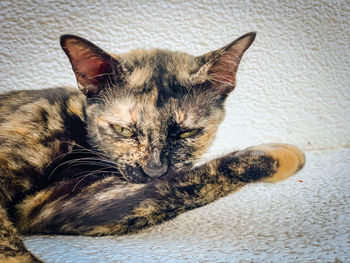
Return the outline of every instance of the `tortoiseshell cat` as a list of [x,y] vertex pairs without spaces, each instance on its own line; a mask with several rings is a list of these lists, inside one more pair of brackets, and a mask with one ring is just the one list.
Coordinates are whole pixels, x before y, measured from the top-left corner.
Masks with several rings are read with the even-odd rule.
[[304,154],[294,146],[281,144],[266,144],[235,152],[193,168],[194,164],[204,153],[212,141],[218,126],[224,117],[224,100],[235,87],[235,75],[242,55],[255,39],[255,33],[248,33],[222,48],[199,57],[192,56],[184,53],[161,50],[137,50],[123,55],[110,55],[85,39],[71,35],[61,36],[61,45],[72,65],[80,90],[65,88],[11,92],[0,96],[0,262],[41,262],[27,251],[19,235],[38,233],[96,235],[125,234],[168,220],[185,211],[205,205],[233,192],[250,182],[265,181],[275,182],[286,178],[297,172],[304,164]]

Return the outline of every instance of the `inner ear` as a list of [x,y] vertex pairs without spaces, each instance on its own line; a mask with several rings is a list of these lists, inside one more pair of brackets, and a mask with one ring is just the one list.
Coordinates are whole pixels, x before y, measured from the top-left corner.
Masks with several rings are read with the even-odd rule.
[[249,47],[255,39],[256,33],[252,32],[242,36],[224,47],[197,58],[199,62],[200,60],[204,65],[200,69],[195,75],[193,79],[198,81],[209,81],[212,89],[225,96],[226,96],[234,89],[235,85],[236,75],[238,68],[238,66],[244,53]]
[[62,48],[68,57],[72,66],[72,68],[77,80],[79,89],[88,96],[94,96],[97,94],[108,84],[123,81],[125,72],[121,64],[117,60],[97,46],[87,40],[77,36],[71,35],[63,35],[60,40]]

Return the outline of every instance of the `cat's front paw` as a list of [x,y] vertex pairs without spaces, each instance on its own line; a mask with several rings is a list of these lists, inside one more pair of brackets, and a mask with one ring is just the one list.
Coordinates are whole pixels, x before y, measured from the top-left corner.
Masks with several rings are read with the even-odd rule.
[[267,177],[263,178],[263,181],[270,182],[276,182],[281,181],[291,176],[299,171],[304,166],[305,162],[305,156],[302,151],[293,145],[285,144],[272,143],[270,144],[264,144],[250,147],[236,153],[235,152],[235,156],[239,157],[248,156],[265,156],[273,158],[276,162],[276,168],[274,173]]

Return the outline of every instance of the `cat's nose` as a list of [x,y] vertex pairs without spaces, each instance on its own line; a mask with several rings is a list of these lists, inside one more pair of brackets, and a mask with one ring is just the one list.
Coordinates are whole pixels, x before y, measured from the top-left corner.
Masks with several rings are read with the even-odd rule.
[[160,163],[152,162],[148,164],[148,165],[143,168],[143,171],[150,177],[155,178],[160,177],[166,173],[168,169],[168,166],[166,158],[162,163],[158,162]]

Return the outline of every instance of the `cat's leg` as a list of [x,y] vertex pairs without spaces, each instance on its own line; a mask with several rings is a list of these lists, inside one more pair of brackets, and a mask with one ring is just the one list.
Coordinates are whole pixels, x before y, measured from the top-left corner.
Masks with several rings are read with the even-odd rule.
[[42,262],[30,253],[26,249],[21,238],[12,224],[9,219],[7,213],[4,208],[0,204],[0,263],[17,263],[21,262],[26,263],[37,263]]
[[285,179],[298,171],[303,167],[305,160],[303,153],[294,146],[279,144],[265,144],[227,155],[182,174],[173,174],[147,184],[141,184],[119,183],[115,177],[110,177],[93,184],[77,193],[71,190],[67,191],[67,187],[74,187],[67,184],[42,191],[35,196],[27,199],[18,207],[20,216],[17,225],[23,232],[42,233],[63,233],[93,235],[122,234],[136,231],[145,227],[153,225],[172,218],[188,210],[205,205],[231,193],[249,183],[262,181],[275,182]]

